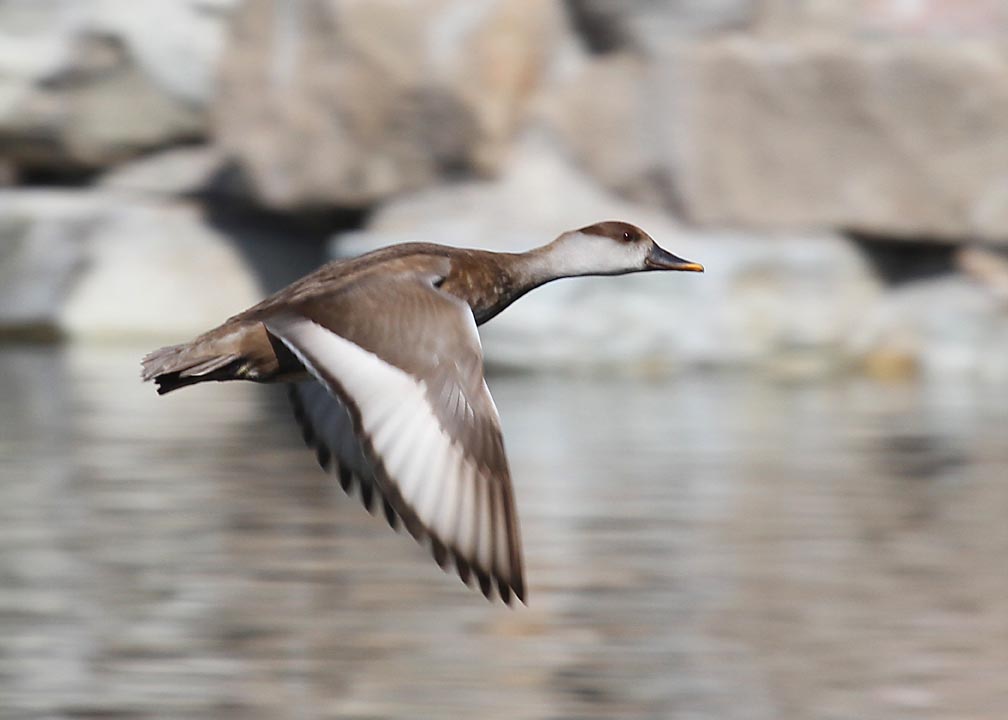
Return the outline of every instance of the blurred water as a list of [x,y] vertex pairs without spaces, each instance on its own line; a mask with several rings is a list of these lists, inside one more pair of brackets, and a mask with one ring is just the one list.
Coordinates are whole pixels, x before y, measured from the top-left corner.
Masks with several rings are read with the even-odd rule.
[[21,349],[0,350],[0,718],[753,718],[1004,718],[1008,712],[1008,406],[1003,393],[963,384],[881,385],[859,381],[797,386],[720,376],[690,376],[659,383],[618,380],[506,377],[492,381],[513,465],[529,572],[530,607],[513,610],[491,605],[439,570],[406,535],[396,535],[345,498],[305,452],[277,388],[208,385],[159,399],[137,380],[139,349]]

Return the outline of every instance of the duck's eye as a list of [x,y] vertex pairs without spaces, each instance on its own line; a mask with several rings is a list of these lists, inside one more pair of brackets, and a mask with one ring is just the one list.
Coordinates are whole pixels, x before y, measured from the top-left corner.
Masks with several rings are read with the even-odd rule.
[[629,231],[624,231],[623,236],[624,241],[629,241],[632,239],[631,234]]

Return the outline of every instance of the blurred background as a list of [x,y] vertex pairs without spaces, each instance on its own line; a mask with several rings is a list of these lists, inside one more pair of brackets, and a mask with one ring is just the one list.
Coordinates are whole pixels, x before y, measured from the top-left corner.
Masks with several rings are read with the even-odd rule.
[[[0,0],[0,718],[489,718],[988,719],[1008,716],[1008,1],[997,0]],[[280,388],[212,384],[160,398],[139,382],[139,357],[157,346],[186,340],[327,260],[407,240],[521,251],[603,218],[636,222],[670,250],[707,266],[706,275],[577,279],[538,289],[481,330],[512,464],[529,574],[529,608],[492,607],[344,496],[303,447]]]

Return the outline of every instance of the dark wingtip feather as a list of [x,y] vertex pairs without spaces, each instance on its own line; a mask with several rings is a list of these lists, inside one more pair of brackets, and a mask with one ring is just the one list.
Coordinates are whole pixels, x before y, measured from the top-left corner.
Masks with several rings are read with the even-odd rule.
[[382,498],[382,502],[387,522],[392,529],[398,531],[399,528],[398,517],[395,511],[389,502],[384,498]]
[[374,496],[373,487],[368,483],[358,480],[362,503],[369,513],[374,514],[375,510]]
[[459,576],[466,585],[469,585],[471,576],[471,569],[469,563],[458,553],[454,551],[453,556],[457,572]]
[[407,516],[402,518],[404,524],[408,532],[414,540],[421,542],[425,536],[426,532],[422,524],[414,517]]
[[351,491],[353,486],[353,475],[351,471],[341,465],[338,471],[338,479],[341,487],[348,495]]
[[328,471],[332,460],[332,455],[328,447],[325,444],[319,443],[315,449],[316,458],[318,463],[322,469]]
[[498,580],[498,592],[503,602],[509,606],[511,605],[512,595],[510,586],[505,582],[499,579]]
[[523,575],[511,578],[510,587],[511,590],[517,598],[523,605],[527,605],[526,598],[526,589]]
[[478,581],[480,590],[486,599],[490,600],[493,587],[492,580],[488,574],[477,569],[476,570],[476,574]]
[[299,393],[295,384],[288,384],[288,398],[296,421],[301,431],[303,442],[310,447],[313,445],[313,437],[307,420],[307,416]]
[[448,555],[445,546],[435,537],[431,536],[431,551],[435,561],[442,569],[447,569],[448,561]]

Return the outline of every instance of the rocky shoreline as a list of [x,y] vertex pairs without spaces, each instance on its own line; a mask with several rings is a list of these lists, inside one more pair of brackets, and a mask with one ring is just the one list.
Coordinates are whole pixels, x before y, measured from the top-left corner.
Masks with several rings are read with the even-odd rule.
[[755,367],[791,378],[857,370],[884,377],[953,372],[989,380],[1008,380],[1008,198],[1008,11],[997,3],[874,3],[741,1],[627,4],[593,0],[450,0],[409,3],[339,0],[189,0],[185,2],[5,2],[0,5],[0,331],[6,339],[182,339],[233,312],[324,259],[412,239],[517,251],[547,241],[564,229],[611,216],[634,220],[670,248],[707,265],[706,276],[561,282],[523,300],[485,329],[487,362],[499,368],[659,374],[697,367]]

